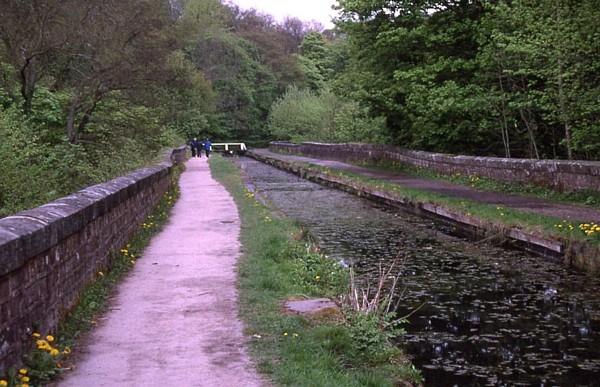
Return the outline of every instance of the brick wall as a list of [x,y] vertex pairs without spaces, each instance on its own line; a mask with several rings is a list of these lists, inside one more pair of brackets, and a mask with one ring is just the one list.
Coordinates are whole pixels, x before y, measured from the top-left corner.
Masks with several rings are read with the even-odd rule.
[[169,152],[168,161],[157,166],[138,170],[128,175],[83,190],[39,207],[0,219],[0,369],[5,369],[19,360],[22,354],[28,350],[31,342],[31,331],[33,327],[43,332],[53,332],[59,321],[77,300],[81,290],[95,277],[98,271],[110,264],[110,252],[119,249],[125,244],[170,186],[172,166],[185,160],[185,146]]
[[274,142],[269,145],[271,150],[276,151],[300,154],[328,159],[359,162],[363,161],[386,162],[399,162],[429,169],[444,174],[451,174],[476,175],[502,181],[518,183],[530,183],[551,188],[560,191],[591,190],[600,190],[600,162],[594,161],[581,161],[514,159],[487,157],[457,156],[446,154],[415,151],[384,145],[360,144],[336,144],[308,143],[296,144],[284,142]]

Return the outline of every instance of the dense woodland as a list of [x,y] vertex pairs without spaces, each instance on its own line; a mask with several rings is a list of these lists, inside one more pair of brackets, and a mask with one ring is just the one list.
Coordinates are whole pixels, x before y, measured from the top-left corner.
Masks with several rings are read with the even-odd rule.
[[600,155],[600,13],[595,0],[439,0],[337,0],[340,15],[333,30],[292,18],[277,23],[272,17],[215,0],[0,0],[0,216],[36,205],[156,160],[166,147],[182,143],[192,136],[209,136],[216,140],[242,140],[252,144],[275,139],[300,140],[379,142],[432,151],[510,157],[599,159]]

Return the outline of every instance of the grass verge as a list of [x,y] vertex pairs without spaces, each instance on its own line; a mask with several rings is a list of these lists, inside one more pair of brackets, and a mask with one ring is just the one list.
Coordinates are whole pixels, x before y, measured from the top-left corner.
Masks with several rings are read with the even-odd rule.
[[119,251],[111,253],[110,266],[103,269],[98,272],[95,280],[83,290],[75,307],[68,313],[60,324],[56,334],[42,333],[38,332],[37,328],[33,326],[32,343],[33,350],[23,358],[24,365],[20,370],[12,369],[0,374],[0,387],[17,387],[42,386],[51,381],[71,367],[70,360],[71,349],[77,342],[81,335],[91,330],[96,324],[97,317],[104,313],[108,305],[108,299],[115,287],[133,267],[152,237],[161,230],[168,219],[170,211],[179,196],[178,179],[184,167],[175,167],[173,171],[171,189],[163,195],[156,207],[146,219],[139,230],[125,246]]
[[348,290],[348,272],[335,262],[322,255],[305,240],[303,230],[287,218],[273,216],[270,209],[256,201],[253,193],[246,190],[237,167],[229,160],[215,156],[210,162],[213,176],[226,187],[235,199],[242,221],[242,232],[241,237],[244,254],[239,266],[240,307],[251,340],[251,350],[261,372],[268,375],[277,385],[310,386],[392,386],[422,382],[420,374],[389,341],[389,333],[382,329],[382,324],[371,316],[366,316],[347,311],[342,315],[313,320],[285,313],[282,309],[283,300],[298,297],[337,297]]

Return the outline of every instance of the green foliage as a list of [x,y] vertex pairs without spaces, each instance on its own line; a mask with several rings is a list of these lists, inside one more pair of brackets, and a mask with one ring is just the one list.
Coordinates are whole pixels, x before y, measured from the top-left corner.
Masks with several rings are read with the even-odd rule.
[[[217,138],[250,141],[265,140],[268,135],[265,128],[271,105],[290,84],[303,82],[303,77],[294,54],[298,49],[291,31],[286,30],[284,25],[278,25],[267,15],[262,15],[252,11],[241,11],[238,7],[224,5],[215,0],[191,0],[186,2],[181,25],[181,33],[185,42],[184,49],[186,56],[195,67],[204,73],[214,89],[216,111],[207,118],[208,127],[198,131]],[[303,30],[301,22],[299,30]]]
[[302,141],[309,140],[315,141],[338,142],[351,141],[378,142],[382,141],[381,135],[383,124],[383,118],[374,119],[367,116],[366,109],[361,109],[357,103],[346,101],[327,90],[318,93],[307,89],[299,89],[295,87],[290,87],[286,94],[274,103],[269,118],[269,128],[273,137],[282,140]]
[[[54,98],[44,98],[48,110],[34,108],[32,116],[26,117],[15,107],[0,111],[0,157],[3,161],[0,166],[0,217],[42,204],[75,191],[87,185],[107,180],[153,162],[163,149],[183,142],[180,135],[173,129],[161,126],[154,111],[144,106],[125,105],[117,97],[105,99],[99,106],[97,117],[88,127],[85,133],[89,133],[90,143],[70,144],[62,133],[62,128],[54,123],[57,111]],[[34,107],[38,104],[34,98]]]
[[349,334],[352,344],[352,359],[356,361],[375,364],[385,362],[391,362],[400,356],[401,352],[392,344],[392,340],[405,334],[405,330],[401,326],[402,322],[394,320],[395,316],[391,313],[382,315],[375,313],[365,313],[353,311],[346,311],[345,314],[348,320]]
[[298,244],[290,244],[281,254],[291,260],[293,266],[292,270],[294,279],[298,285],[310,289],[309,294],[321,295],[326,294],[337,295],[342,293],[347,288],[348,274],[339,263],[315,251],[311,251],[310,247],[305,247]]
[[600,34],[595,21],[599,15],[596,2],[589,0],[575,2],[570,0],[453,2],[439,0],[420,2],[381,0],[340,0],[338,26],[347,35],[349,55],[347,64],[334,81],[335,91],[358,101],[372,113],[386,117],[387,127],[395,142],[404,146],[446,152],[527,157],[561,157],[598,158],[599,114],[597,100],[600,88],[596,53],[600,46]]
[[11,108],[0,112],[0,156],[0,177],[0,216],[4,216],[21,209],[23,209],[48,200],[56,196],[51,187],[43,183],[51,169],[37,162],[44,156],[44,149],[35,131],[31,130],[26,121],[15,108]]

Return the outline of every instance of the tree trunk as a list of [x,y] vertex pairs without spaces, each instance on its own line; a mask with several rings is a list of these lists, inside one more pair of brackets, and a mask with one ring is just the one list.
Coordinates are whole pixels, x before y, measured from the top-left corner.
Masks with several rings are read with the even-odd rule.
[[31,113],[32,109],[32,101],[34,96],[35,88],[37,80],[37,76],[33,62],[33,59],[28,58],[25,63],[21,69],[20,72],[21,94],[23,98],[23,110],[25,114]]
[[77,129],[75,126],[75,117],[77,109],[78,103],[77,98],[73,97],[69,106],[67,118],[66,128],[66,132],[68,140],[71,144],[78,144],[78,134]]
[[510,141],[508,127],[506,109],[505,92],[503,83],[502,79],[501,70],[500,71],[498,77],[501,93],[502,98],[501,103],[502,127],[501,132],[502,130],[502,138],[504,146],[505,154],[505,158],[511,158],[510,145]]
[[[571,142],[572,135],[571,134],[571,124],[567,110],[567,102],[565,93],[564,78],[563,71],[564,67],[562,53],[559,46],[557,50],[558,64],[558,75],[557,73],[558,86],[559,102],[561,114],[561,118],[563,122],[565,133],[565,141],[567,149],[568,159],[572,160],[573,158]],[[556,10],[556,24],[560,31],[562,21],[560,0],[556,0],[555,4]]]
[[95,97],[93,104],[85,111],[83,116],[79,124],[77,129],[77,133],[82,133],[85,129],[85,128],[90,121],[91,117],[97,106],[98,100],[100,99],[96,98]]
[[567,110],[567,104],[564,87],[563,72],[563,68],[562,59],[559,58],[558,63],[558,83],[559,101],[561,113],[561,119],[563,123],[565,134],[565,140],[567,151],[568,159],[572,160],[573,158],[571,142],[572,136],[571,132],[572,127]]
[[535,134],[537,127],[537,123],[533,120],[533,115],[529,108],[526,115],[523,108],[519,108],[519,112],[522,119],[526,126],[529,137],[530,145],[530,158],[535,158],[539,160],[540,158],[537,145],[535,138]]

